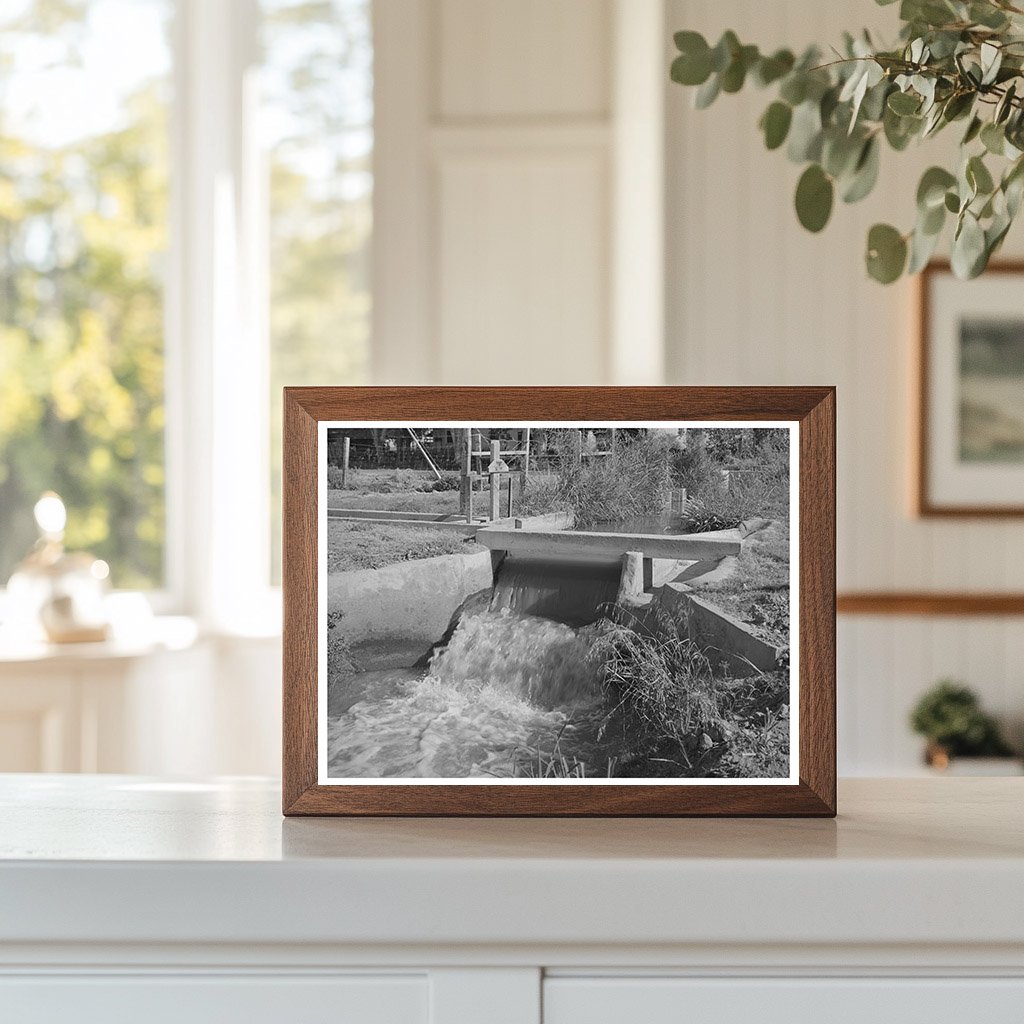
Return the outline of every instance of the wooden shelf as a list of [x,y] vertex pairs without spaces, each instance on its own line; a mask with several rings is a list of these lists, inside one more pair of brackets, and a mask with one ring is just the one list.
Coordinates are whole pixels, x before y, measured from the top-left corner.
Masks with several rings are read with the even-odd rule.
[[840,593],[837,597],[837,614],[844,615],[951,616],[1001,616],[1024,615],[1024,593],[980,593],[926,592],[854,592]]

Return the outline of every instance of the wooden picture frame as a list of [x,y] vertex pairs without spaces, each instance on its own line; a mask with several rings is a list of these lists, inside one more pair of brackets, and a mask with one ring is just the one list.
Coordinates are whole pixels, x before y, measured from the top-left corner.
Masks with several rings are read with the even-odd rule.
[[[949,454],[936,454],[951,448],[952,441],[942,442],[941,438],[950,434],[949,423],[954,415],[950,405],[955,399],[951,377],[956,353],[949,350],[948,338],[942,345],[944,359],[935,351],[937,331],[945,339],[949,332],[943,329],[951,307],[963,314],[969,311],[977,313],[985,308],[992,290],[1004,287],[1008,276],[1020,277],[1017,287],[1024,283],[1024,261],[1000,261],[991,263],[982,278],[964,283],[955,279],[948,261],[933,261],[921,272],[917,284],[916,390],[917,394],[916,436],[914,440],[913,509],[920,518],[1007,518],[1024,516],[1024,498],[984,502],[973,495],[960,500],[948,496],[954,471],[948,467],[953,460]],[[967,466],[963,473],[965,486],[970,486],[969,477],[973,473],[984,487],[988,474],[985,465]],[[1007,467],[1007,475],[1023,476],[1024,462],[1018,462],[1016,467]],[[948,298],[936,292],[940,288],[957,290],[957,297]],[[1011,306],[1019,301],[1007,289],[1007,301]],[[945,395],[945,401],[936,401],[936,391]],[[960,423],[961,436],[966,428]],[[1024,314],[1018,316],[1024,326]]]
[[[284,654],[283,659],[283,812],[287,815],[418,816],[834,816],[836,811],[835,632],[835,390],[830,387],[583,387],[579,388],[303,387],[284,391],[283,551]],[[798,546],[798,641],[793,652],[799,728],[791,775],[785,782],[733,780],[727,785],[633,783],[594,785],[588,780],[538,784],[417,784],[391,779],[389,785],[320,780],[318,657],[321,651],[319,566],[321,514],[318,481],[321,471],[321,424],[371,422],[380,423],[493,422],[599,424],[647,422],[662,424],[718,422],[792,424],[790,436],[798,438],[798,482],[794,488]]]

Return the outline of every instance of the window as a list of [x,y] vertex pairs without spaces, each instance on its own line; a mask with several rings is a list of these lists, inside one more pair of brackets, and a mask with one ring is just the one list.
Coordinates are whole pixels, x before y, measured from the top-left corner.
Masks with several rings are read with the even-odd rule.
[[159,605],[193,612],[230,630],[273,619],[274,594],[280,550],[280,394],[283,384],[364,382],[368,372],[373,123],[371,0],[6,0],[0,17],[0,587],[35,540],[31,509],[43,490],[58,490],[68,506],[67,544],[106,559],[115,587],[167,592]]
[[286,385],[364,383],[368,375],[370,319],[370,254],[372,183],[372,46],[370,0],[263,0],[262,128],[269,161],[269,346],[272,569],[276,580],[280,557],[281,388]]
[[0,586],[36,538],[31,509],[43,490],[57,489],[69,507],[68,545],[89,550],[108,561],[115,586],[156,588],[164,581],[164,349],[162,269],[168,241],[168,122],[171,81],[170,0],[84,0],[73,4],[31,0],[7,0],[0,15],[0,522]]

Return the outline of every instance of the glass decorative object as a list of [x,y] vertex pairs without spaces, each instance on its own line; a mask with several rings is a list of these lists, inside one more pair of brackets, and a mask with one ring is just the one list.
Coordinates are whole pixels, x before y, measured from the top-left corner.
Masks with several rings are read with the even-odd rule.
[[45,492],[33,508],[40,536],[33,549],[17,567],[8,584],[8,605],[11,615],[30,636],[35,633],[54,643],[85,643],[107,640],[109,633],[109,623],[105,604],[109,588],[107,563],[84,552],[69,553],[64,550],[63,539],[67,516],[63,500],[53,492]]

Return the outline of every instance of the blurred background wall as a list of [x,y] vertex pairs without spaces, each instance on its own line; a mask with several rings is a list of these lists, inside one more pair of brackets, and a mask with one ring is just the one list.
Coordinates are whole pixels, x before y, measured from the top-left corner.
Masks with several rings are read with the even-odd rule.
[[[0,767],[122,766],[160,773],[277,773],[279,756],[278,427],[280,386],[307,383],[584,384],[836,384],[839,389],[839,578],[841,591],[1020,591],[1024,530],[1013,520],[925,522],[909,513],[914,282],[883,288],[865,279],[862,240],[871,222],[905,217],[930,149],[884,157],[884,188],[859,206],[839,209],[821,237],[802,232],[791,209],[797,168],[762,148],[756,123],[766,99],[751,89],[700,112],[667,76],[672,30],[689,26],[716,38],[726,27],[765,47],[837,40],[842,29],[890,22],[869,0],[719,0],[133,0],[84,0],[79,6],[12,0],[0,46],[0,367],[0,576],[7,577],[32,538],[31,502],[50,486],[69,502],[69,541],[107,559],[116,585],[145,593],[158,618],[146,627],[159,642],[126,647],[92,663],[9,647],[0,664]],[[839,623],[840,772],[894,775],[918,770],[920,743],[907,729],[908,709],[941,676],[966,680],[1020,739],[1024,626],[1020,619],[841,616]],[[120,721],[117,750],[97,740],[97,721]]]

